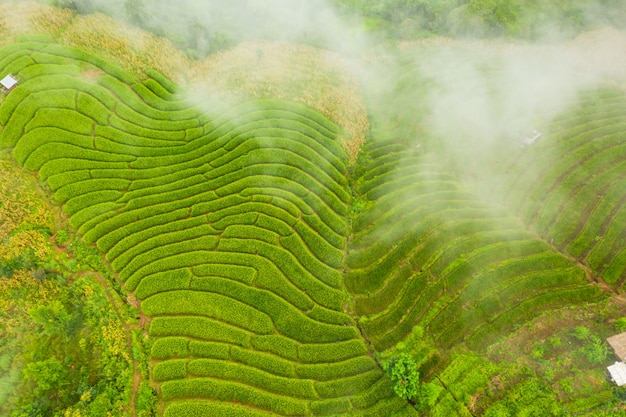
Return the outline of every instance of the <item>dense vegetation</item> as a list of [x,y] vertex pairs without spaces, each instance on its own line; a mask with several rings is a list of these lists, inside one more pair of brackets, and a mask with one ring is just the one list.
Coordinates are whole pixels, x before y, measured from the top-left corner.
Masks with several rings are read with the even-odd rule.
[[[171,61],[149,53],[159,43],[150,38],[141,46],[106,41],[101,35],[92,43],[66,10],[36,35],[7,36],[0,50],[0,75],[15,74],[20,85],[0,97],[0,147],[13,162],[35,175],[41,192],[61,211],[56,217],[35,194],[8,181],[0,185],[0,281],[3,290],[0,357],[0,412],[17,416],[286,416],[317,415],[393,416],[624,415],[618,408],[625,397],[624,389],[612,389],[602,371],[611,361],[604,337],[624,329],[624,300],[620,297],[626,278],[623,147],[626,97],[620,86],[612,82],[579,95],[563,114],[545,123],[541,140],[529,147],[512,141],[483,156],[476,150],[472,165],[428,129],[422,105],[434,87],[411,56],[420,56],[420,46],[408,46],[381,89],[365,84],[372,127],[365,144],[346,146],[344,139],[351,123],[361,129],[360,108],[353,112],[328,111],[317,95],[314,104],[266,84],[262,94],[229,102],[202,95],[189,99],[193,85],[177,84],[163,72],[177,72]],[[461,32],[534,37],[539,27],[520,33],[524,20],[557,4],[501,2],[388,2],[371,7],[372,2],[341,2],[346,11],[361,13],[382,29],[399,27],[408,37],[443,32],[454,15],[464,21]],[[572,4],[563,1],[564,25],[580,31],[592,22],[570,25]],[[81,22],[108,28],[105,19],[87,16]],[[27,178],[14,167],[1,173],[2,178]],[[492,168],[467,175],[470,168],[482,163]],[[290,88],[301,88],[303,77],[288,81]],[[338,97],[342,90],[328,88],[328,97]],[[88,3],[62,2],[77,9]],[[258,88],[240,81],[242,90]],[[491,190],[486,198],[477,183]],[[126,7],[146,7],[139,0]]]

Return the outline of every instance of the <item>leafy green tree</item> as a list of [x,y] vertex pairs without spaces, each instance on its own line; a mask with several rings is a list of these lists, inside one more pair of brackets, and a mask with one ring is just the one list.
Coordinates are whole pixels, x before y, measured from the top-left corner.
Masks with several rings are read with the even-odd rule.
[[407,400],[414,400],[418,393],[419,383],[419,373],[415,362],[411,356],[402,352],[396,357],[392,358],[386,365],[385,369],[387,375],[393,383],[394,392],[400,397]]
[[63,384],[67,377],[67,370],[59,360],[55,357],[51,357],[45,360],[27,364],[23,371],[25,379],[36,382],[39,390],[43,392],[51,390],[59,392],[59,387]]

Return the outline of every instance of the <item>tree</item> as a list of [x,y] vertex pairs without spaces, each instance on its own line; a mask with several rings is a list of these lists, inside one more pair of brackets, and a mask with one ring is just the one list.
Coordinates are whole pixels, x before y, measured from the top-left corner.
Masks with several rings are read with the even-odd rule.
[[419,386],[419,373],[415,362],[412,357],[402,352],[401,354],[393,358],[386,364],[385,369],[387,375],[393,383],[394,392],[400,397],[407,400],[414,400],[417,395]]
[[45,391],[52,390],[58,391],[59,388],[67,378],[67,370],[59,360],[54,356],[43,361],[35,362],[27,364],[23,371],[25,379],[32,380],[36,382],[40,391]]

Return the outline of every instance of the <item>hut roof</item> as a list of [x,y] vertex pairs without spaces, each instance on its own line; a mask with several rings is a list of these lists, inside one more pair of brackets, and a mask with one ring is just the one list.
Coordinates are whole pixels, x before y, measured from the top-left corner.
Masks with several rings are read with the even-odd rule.
[[615,382],[617,386],[621,386],[626,384],[626,365],[622,362],[616,362],[607,368],[611,376],[611,379]]
[[626,358],[626,332],[607,338],[607,341],[613,349],[617,357],[622,361]]
[[10,74],[6,76],[1,80],[0,79],[0,83],[5,89],[9,90],[14,87],[17,83],[18,81]]

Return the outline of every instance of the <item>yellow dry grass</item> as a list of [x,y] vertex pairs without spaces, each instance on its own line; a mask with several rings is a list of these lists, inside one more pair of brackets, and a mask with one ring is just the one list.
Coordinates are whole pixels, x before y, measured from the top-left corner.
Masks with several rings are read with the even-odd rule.
[[308,105],[339,125],[343,130],[342,145],[350,157],[350,161],[354,162],[364,142],[369,126],[364,100],[360,92],[359,83],[347,64],[338,54],[309,46],[280,42],[246,42],[230,50],[216,54],[194,65],[191,70],[190,82],[209,93],[220,95],[231,100],[242,101],[254,98],[276,98],[298,102]]
[[31,1],[25,1],[21,2],[0,3],[0,31],[1,37],[0,44],[7,44],[13,42],[16,35],[27,34],[31,34],[50,35],[56,37],[61,33],[63,29],[72,19],[72,14],[71,10],[54,7]]
[[87,15],[74,15],[70,10],[52,7],[31,1],[0,3],[0,45],[13,42],[16,35],[27,33],[51,35],[61,43],[91,52],[112,62],[143,80],[147,68],[155,69],[177,82],[189,82],[194,88],[198,85],[208,92],[237,101],[259,98],[276,98],[303,103],[318,111],[339,125],[343,131],[341,142],[353,163],[364,142],[369,126],[365,105],[358,81],[345,61],[336,53],[308,46],[281,42],[250,42],[241,44],[233,49],[211,56],[205,60],[193,62],[183,53],[166,40],[101,14]]
[[188,60],[184,54],[173,46],[169,41],[123,23],[110,17],[100,14],[76,16],[71,24],[65,29],[60,38],[60,42],[98,55],[116,64],[141,78],[145,77],[144,72],[146,68],[156,69],[165,75],[176,80],[189,66]]

